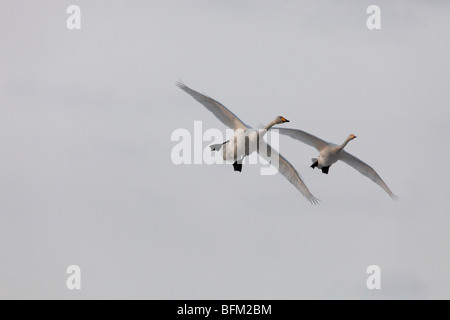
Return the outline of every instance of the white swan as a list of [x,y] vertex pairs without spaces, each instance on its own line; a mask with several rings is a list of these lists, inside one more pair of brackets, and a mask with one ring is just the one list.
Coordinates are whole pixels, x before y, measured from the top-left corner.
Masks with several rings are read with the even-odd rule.
[[[223,147],[223,157],[226,161],[230,160],[234,161],[233,166],[235,171],[242,171],[242,159],[256,151],[264,158],[269,161],[276,159],[278,160],[278,171],[292,184],[298,189],[307,200],[313,204],[318,204],[319,200],[313,196],[293,166],[281,155],[264,142],[262,138],[274,125],[290,122],[286,118],[279,116],[262,129],[256,130],[245,124],[234,114],[219,102],[190,88],[180,81],[176,85],[190,95],[210,111],[225,125],[230,128],[234,129],[235,133],[231,139],[221,144],[211,145],[212,151],[220,151]],[[259,146],[262,150],[267,149],[267,154],[260,152]]]
[[301,130],[293,129],[277,128],[281,134],[283,134],[300,141],[317,149],[320,153],[317,158],[312,159],[313,163],[312,168],[317,168],[321,169],[323,173],[328,174],[330,166],[340,160],[351,166],[362,174],[370,179],[381,187],[392,199],[397,200],[398,198],[389,188],[386,184],[373,168],[354,156],[346,152],[344,149],[349,142],[356,138],[356,136],[352,134],[340,145],[336,145],[325,141],[315,136]]

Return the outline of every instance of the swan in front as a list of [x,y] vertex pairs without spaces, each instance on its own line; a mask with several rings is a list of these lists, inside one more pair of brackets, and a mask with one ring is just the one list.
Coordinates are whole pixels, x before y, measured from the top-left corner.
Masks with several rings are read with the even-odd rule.
[[311,168],[319,168],[324,174],[328,174],[331,166],[338,161],[342,161],[355,169],[362,174],[370,179],[382,188],[392,199],[397,200],[398,198],[389,188],[386,184],[373,168],[356,157],[346,152],[344,149],[349,142],[357,138],[354,134],[349,135],[347,139],[340,145],[333,144],[325,141],[313,135],[303,131],[295,129],[277,128],[281,134],[291,137],[317,149],[320,153],[318,158],[311,159],[313,163]]
[[[190,88],[180,81],[176,85],[190,95],[218,118],[226,126],[234,130],[234,134],[231,139],[221,144],[217,144],[210,146],[212,151],[220,152],[222,149],[222,156],[225,161],[234,161],[233,166],[235,171],[241,172],[243,159],[253,153],[256,152],[266,160],[273,164],[272,160],[275,159],[278,165],[278,170],[289,182],[295,186],[310,203],[314,204],[318,204],[319,200],[311,193],[294,167],[280,154],[276,151],[272,149],[270,145],[264,142],[263,138],[267,132],[275,125],[289,122],[285,117],[279,116],[262,129],[256,130],[247,125],[221,103],[213,99]],[[266,150],[266,152],[261,151]]]

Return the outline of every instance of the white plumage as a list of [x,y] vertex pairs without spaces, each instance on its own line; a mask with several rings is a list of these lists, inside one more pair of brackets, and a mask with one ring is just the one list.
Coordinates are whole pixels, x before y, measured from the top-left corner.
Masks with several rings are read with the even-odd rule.
[[[234,136],[228,141],[223,144],[210,146],[213,151],[218,151],[223,150],[223,159],[235,161],[234,165],[235,171],[240,171],[242,167],[242,161],[244,157],[249,155],[256,151],[264,158],[270,162],[277,158],[279,163],[278,170],[286,179],[298,189],[307,200],[313,204],[318,204],[319,200],[313,196],[294,167],[281,155],[264,142],[262,138],[274,125],[290,122],[280,115],[262,129],[256,130],[247,125],[243,122],[232,112],[219,102],[190,88],[181,82],[177,82],[178,87],[190,95],[212,113],[225,125],[230,128],[235,130]],[[268,153],[272,155],[269,157],[265,154],[256,148],[258,144],[267,147]],[[249,146],[246,151],[246,145]]]
[[370,179],[382,188],[392,199],[397,200],[398,198],[390,189],[373,168],[359,159],[343,150],[350,141],[356,138],[356,136],[352,134],[340,145],[336,145],[325,141],[315,136],[301,130],[293,129],[277,128],[280,133],[302,142],[317,149],[320,153],[317,159],[312,159],[313,163],[312,168],[317,167],[327,174],[330,166],[340,160],[351,166],[359,172]]

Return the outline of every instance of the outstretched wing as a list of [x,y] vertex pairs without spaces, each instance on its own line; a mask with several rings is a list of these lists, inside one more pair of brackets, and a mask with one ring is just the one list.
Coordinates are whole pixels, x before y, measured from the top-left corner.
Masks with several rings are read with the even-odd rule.
[[319,200],[311,193],[299,174],[290,162],[285,158],[270,146],[271,145],[266,144],[267,152],[258,152],[260,156],[270,163],[276,167],[278,166],[278,170],[290,183],[296,187],[309,202],[316,205],[319,204]]
[[398,198],[389,188],[386,184],[373,168],[359,159],[345,151],[341,151],[339,155],[339,159],[352,167],[358,171],[362,174],[370,179],[382,188],[393,200],[397,200]]
[[275,128],[278,129],[281,134],[286,135],[292,138],[300,141],[306,144],[315,148],[320,152],[321,151],[326,147],[331,143],[329,143],[315,136],[301,130],[293,129],[279,128]]
[[246,124],[241,121],[238,117],[223,105],[219,102],[213,99],[190,88],[180,81],[179,80],[176,84],[178,87],[190,95],[205,107],[211,112],[226,126],[235,130],[240,129],[245,130],[249,128]]

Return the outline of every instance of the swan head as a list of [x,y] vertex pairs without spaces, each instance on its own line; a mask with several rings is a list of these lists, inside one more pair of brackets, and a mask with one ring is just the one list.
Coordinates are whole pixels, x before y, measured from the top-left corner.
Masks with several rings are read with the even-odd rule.
[[353,134],[350,134],[348,138],[349,141],[353,140],[357,138],[358,137]]
[[281,124],[291,122],[284,117],[280,116],[276,118],[276,122],[277,124]]

